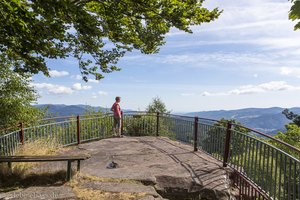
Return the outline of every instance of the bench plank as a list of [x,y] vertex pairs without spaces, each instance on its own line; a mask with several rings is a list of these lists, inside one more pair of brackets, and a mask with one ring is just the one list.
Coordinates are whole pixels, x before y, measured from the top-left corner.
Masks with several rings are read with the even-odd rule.
[[42,162],[61,161],[72,161],[81,160],[85,160],[90,158],[90,155],[71,155],[67,156],[63,155],[65,156],[0,156],[0,162]]
[[64,155],[44,156],[0,156],[0,163],[3,162],[7,162],[10,170],[10,173],[12,173],[12,162],[44,162],[63,161],[67,161],[67,173],[66,178],[68,182],[70,180],[72,175],[72,171],[71,166],[72,162],[77,161],[77,171],[81,170],[80,169],[80,161],[88,159],[92,156],[88,155],[84,154],[85,155],[70,155],[66,156]]

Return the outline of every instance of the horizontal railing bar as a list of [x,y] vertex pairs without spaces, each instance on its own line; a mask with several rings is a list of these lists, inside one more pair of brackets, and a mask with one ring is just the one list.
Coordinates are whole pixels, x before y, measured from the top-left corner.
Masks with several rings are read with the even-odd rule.
[[[178,117],[185,118],[194,119],[194,117],[190,116],[179,115],[175,114],[167,114],[170,116]],[[200,118],[199,117],[199,119],[200,119]]]
[[[169,114],[167,115],[180,117],[193,119],[197,116],[192,117],[194,116],[179,115],[175,114]],[[209,118],[206,118],[198,117],[199,120],[206,120],[214,122],[220,122],[220,120],[213,119]]]
[[198,122],[199,125],[203,125],[212,126],[213,127],[226,129],[226,127],[224,126],[219,125],[215,124],[211,124],[202,122]]
[[[179,119],[182,121],[192,123],[190,122],[194,122],[186,119]],[[169,119],[169,117],[165,116],[161,116],[159,117]],[[174,118],[172,119],[176,119],[178,118]]]
[[[155,116],[158,114],[156,113],[150,113],[143,111],[127,111],[123,112],[123,115],[140,114],[151,116]],[[159,113],[162,115],[163,115],[163,113]]]
[[15,131],[14,131],[10,133],[0,136],[0,139],[6,137],[7,137],[14,134],[19,133],[19,130]]
[[76,122],[76,120],[72,120],[68,121],[64,121],[56,122],[45,124],[37,125],[29,127],[25,127],[24,130],[30,130],[28,129],[43,127],[51,125],[58,125],[71,122]]
[[72,118],[76,118],[76,115],[72,116],[60,116],[56,117],[46,118],[38,120],[38,121],[42,121],[53,120],[59,119]]
[[16,126],[11,126],[7,128],[2,129],[1,128],[0,133],[2,132],[6,132],[11,129],[13,129],[19,127],[19,125],[14,125]]
[[102,119],[108,116],[108,117],[112,117],[109,115],[105,116],[101,116],[92,118],[80,118],[80,121],[83,121],[95,119]]
[[103,117],[112,115],[114,113],[110,112],[105,112],[107,113],[102,113],[92,114],[82,115],[78,115],[79,117],[83,117],[98,116],[103,116]]
[[241,127],[247,129],[260,135],[266,137],[279,143],[284,145],[293,150],[300,154],[300,149],[297,148],[281,140],[276,138],[269,135],[256,130],[251,128],[249,128],[245,126],[237,124],[233,124],[233,125]]
[[273,146],[273,145],[266,142],[258,139],[259,138],[256,138],[251,135],[240,132],[235,130],[230,130],[232,131],[242,135],[245,137],[247,137],[255,140],[274,149],[294,160],[300,164],[300,160],[297,158],[296,158],[284,151],[275,146]]
[[81,115],[77,115],[63,116],[54,117],[37,120],[39,121],[43,121],[50,120],[59,119],[72,118],[76,118],[78,116],[82,117],[91,116],[96,116],[103,115],[112,114],[110,113],[100,113],[102,114],[98,113],[100,114],[95,114]]

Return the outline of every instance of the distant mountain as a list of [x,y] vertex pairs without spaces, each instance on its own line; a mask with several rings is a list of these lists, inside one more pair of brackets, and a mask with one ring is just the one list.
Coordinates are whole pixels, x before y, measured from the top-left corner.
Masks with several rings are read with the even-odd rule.
[[[284,131],[285,129],[284,125],[291,122],[281,113],[285,108],[275,107],[270,108],[250,108],[234,110],[228,110],[210,111],[196,112],[186,113],[186,115],[191,116],[197,116],[205,118],[215,119],[217,120],[222,118],[229,119],[234,119],[238,121],[249,128],[253,128],[260,131],[267,133],[271,135],[275,135],[279,131]],[[300,108],[296,107],[289,109],[295,113],[300,113]]]
[[107,112],[110,110],[107,108],[101,107],[97,107],[85,105],[73,105],[55,104],[39,104],[34,106],[41,109],[45,109],[47,110],[47,114],[53,116],[63,116],[78,115],[82,115],[87,111],[98,111]]

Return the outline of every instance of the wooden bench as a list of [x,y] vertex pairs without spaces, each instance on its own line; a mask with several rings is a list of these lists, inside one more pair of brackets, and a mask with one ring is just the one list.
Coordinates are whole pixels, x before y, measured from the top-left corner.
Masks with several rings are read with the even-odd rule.
[[72,173],[71,166],[72,162],[77,161],[77,171],[80,171],[80,161],[85,160],[90,158],[90,155],[67,155],[69,156],[61,155],[55,155],[53,156],[0,156],[0,163],[5,162],[7,162],[10,170],[12,173],[12,163],[15,162],[50,162],[67,161],[67,173],[66,178],[68,182],[71,178]]

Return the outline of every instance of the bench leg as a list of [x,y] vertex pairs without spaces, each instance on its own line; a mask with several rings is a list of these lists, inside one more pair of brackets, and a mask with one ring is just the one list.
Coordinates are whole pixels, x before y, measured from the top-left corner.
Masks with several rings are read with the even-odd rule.
[[71,161],[68,161],[67,168],[67,173],[66,177],[67,181],[70,181],[72,173],[71,165]]
[[10,162],[8,162],[8,171],[9,169],[8,173],[11,174],[12,174],[12,163]]
[[80,169],[80,160],[77,160],[77,170],[79,173]]

